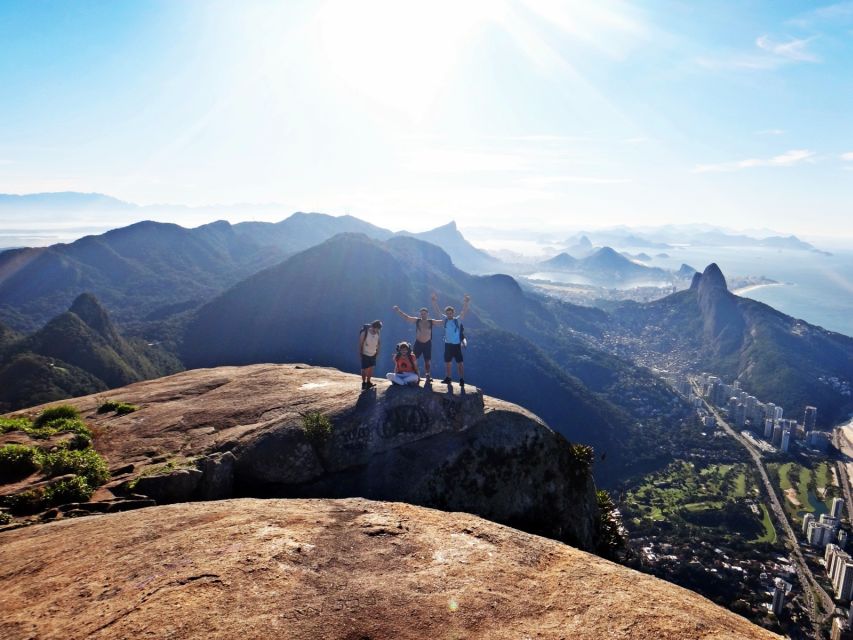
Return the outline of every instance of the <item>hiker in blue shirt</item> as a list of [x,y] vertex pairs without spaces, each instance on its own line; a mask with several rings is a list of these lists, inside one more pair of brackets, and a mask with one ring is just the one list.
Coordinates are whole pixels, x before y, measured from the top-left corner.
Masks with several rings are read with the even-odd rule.
[[456,360],[460,386],[464,386],[464,368],[462,348],[464,338],[462,320],[467,313],[470,300],[469,294],[465,295],[462,309],[459,315],[455,316],[455,309],[451,306],[446,306],[443,315],[439,308],[437,293],[432,293],[432,303],[436,314],[444,316],[443,324],[445,329],[444,344],[444,359],[446,371],[446,377],[442,380],[442,384],[451,384],[451,361]]

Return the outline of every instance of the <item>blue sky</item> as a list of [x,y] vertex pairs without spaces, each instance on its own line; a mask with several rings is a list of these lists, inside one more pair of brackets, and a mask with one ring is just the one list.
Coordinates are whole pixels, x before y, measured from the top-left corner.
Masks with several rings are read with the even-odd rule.
[[455,219],[462,227],[555,228],[709,222],[736,228],[765,227],[807,235],[853,235],[853,3],[676,1],[488,0],[413,2],[395,0],[262,2],[140,1],[40,2],[5,0],[0,13],[0,192],[95,191],[142,204],[282,203],[282,211],[309,210],[351,214],[391,228],[425,229]]

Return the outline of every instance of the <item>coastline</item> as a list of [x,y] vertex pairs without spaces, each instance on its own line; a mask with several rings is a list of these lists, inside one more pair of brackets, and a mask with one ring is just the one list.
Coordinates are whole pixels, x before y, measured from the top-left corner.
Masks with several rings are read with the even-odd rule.
[[750,285],[733,290],[732,293],[736,295],[742,295],[749,292],[766,287],[781,286],[786,286],[786,283],[780,282],[775,282],[773,283],[766,283]]

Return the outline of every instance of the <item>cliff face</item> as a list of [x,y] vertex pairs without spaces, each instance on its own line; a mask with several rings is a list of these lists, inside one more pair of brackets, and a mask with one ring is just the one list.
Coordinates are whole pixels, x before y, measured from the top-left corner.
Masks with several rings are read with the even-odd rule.
[[88,639],[129,638],[287,638],[293,640],[337,638],[418,640],[427,638],[505,639],[718,640],[778,638],[689,591],[561,544],[460,513],[446,513],[409,505],[361,500],[239,500],[160,506],[132,512],[61,521],[0,534],[0,611],[0,634],[3,638]]
[[[459,387],[401,388],[382,381],[376,390],[360,394],[360,378],[331,369],[294,365],[257,365],[191,371],[69,401],[79,409],[96,434],[95,447],[116,471],[114,480],[94,497],[106,501],[118,495],[148,496],[159,504],[237,496],[338,498],[356,496],[413,503],[453,511],[464,511],[589,549],[595,547],[598,517],[594,483],[588,465],[572,445],[523,408],[485,396],[471,385],[461,394]],[[140,405],[140,410],[124,416],[95,413],[98,406],[108,398]],[[319,415],[329,420],[329,434],[306,432],[306,421]]]

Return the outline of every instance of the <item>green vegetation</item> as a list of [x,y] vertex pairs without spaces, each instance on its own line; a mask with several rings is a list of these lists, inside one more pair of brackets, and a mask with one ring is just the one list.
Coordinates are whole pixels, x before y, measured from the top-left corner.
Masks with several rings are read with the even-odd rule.
[[592,447],[587,445],[572,443],[570,446],[570,453],[573,464],[579,474],[588,472],[594,460],[594,451]]
[[70,405],[59,405],[44,410],[33,422],[33,426],[38,427],[42,427],[53,421],[62,419],[69,420],[74,420],[79,419],[79,411],[74,407]]
[[110,479],[106,462],[92,447],[92,432],[80,418],[76,409],[67,404],[45,410],[32,422],[24,418],[3,419],[0,426],[3,431],[20,431],[32,438],[43,440],[60,434],[72,434],[73,438],[64,440],[52,445],[32,446],[9,444],[0,448],[0,481],[16,480],[36,471],[41,471],[42,476],[47,479],[72,474],[67,478],[3,498],[0,505],[8,508],[15,514],[33,513],[48,507],[71,502],[88,500],[96,488]]
[[31,421],[26,418],[10,418],[0,417],[0,433],[4,433],[12,431],[25,430],[23,429],[31,427]]
[[821,462],[811,469],[796,462],[788,462],[783,464],[772,463],[767,465],[768,473],[782,495],[782,503],[789,517],[795,522],[799,522],[806,513],[812,513],[817,516],[828,512],[833,497],[840,495],[840,489],[832,484],[831,466],[826,462]]
[[599,513],[599,533],[596,550],[600,556],[612,558],[616,556],[620,550],[624,549],[627,543],[627,532],[623,526],[620,512],[616,507],[607,491],[599,489],[596,494]]
[[126,483],[126,488],[131,491],[135,489],[138,482],[142,478],[161,475],[166,475],[175,470],[195,468],[197,458],[193,457],[187,458],[180,457],[169,460],[162,464],[153,465],[146,467],[134,478]]
[[11,523],[12,518],[9,513],[8,513],[4,511],[0,511],[0,526]]
[[137,411],[139,407],[135,405],[119,401],[109,400],[100,405],[97,410],[97,413],[101,414],[110,412],[114,412],[118,415],[123,415]]
[[38,470],[40,453],[37,448],[18,444],[8,444],[0,448],[0,479],[7,480],[12,480],[24,477]]
[[65,479],[47,486],[43,493],[43,500],[48,505],[56,505],[67,504],[73,502],[87,502],[94,492],[93,486],[88,483],[85,478],[79,475],[75,475],[74,477]]
[[318,412],[303,414],[303,428],[309,441],[314,445],[319,447],[325,444],[332,432],[332,423],[327,417]]
[[706,464],[676,461],[660,472],[646,477],[644,483],[626,495],[623,512],[635,535],[659,532],[662,527],[681,531],[686,536],[706,536],[712,529],[717,537],[739,537],[742,541],[765,542],[775,540],[775,530],[759,509],[763,507],[752,498],[759,495],[758,483],[750,466],[744,463]]
[[764,534],[758,538],[753,542],[760,543],[767,543],[774,544],[777,540],[777,534],[769,512],[765,504],[761,504],[760,507],[762,511],[763,515],[762,523],[764,527]]
[[91,443],[92,435],[91,431],[85,423],[80,419],[76,409],[66,406],[62,406],[52,409],[47,409],[32,422],[25,418],[0,419],[0,433],[15,431],[20,431],[35,439],[46,439],[59,434],[68,433],[75,434],[81,438],[75,440],[75,444],[72,448],[85,448]]
[[48,477],[52,477],[72,473],[82,478],[92,487],[96,487],[109,480],[109,472],[105,461],[94,449],[78,450],[73,450],[65,448],[60,448],[43,455],[41,463],[42,469]]

